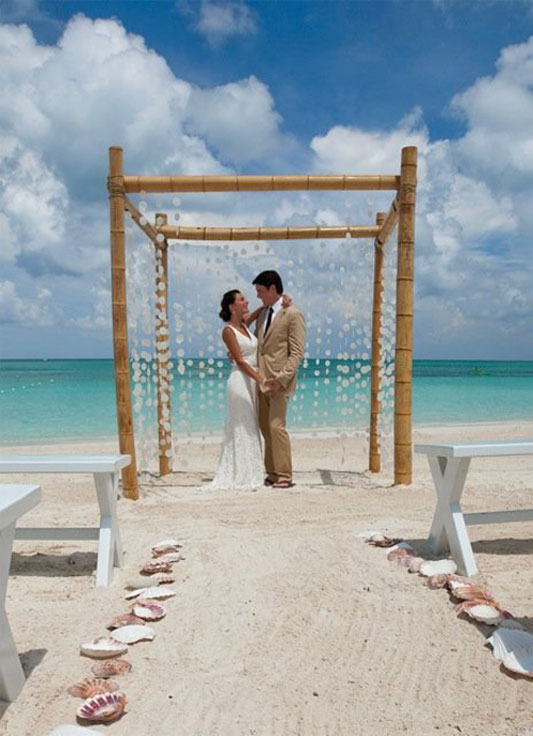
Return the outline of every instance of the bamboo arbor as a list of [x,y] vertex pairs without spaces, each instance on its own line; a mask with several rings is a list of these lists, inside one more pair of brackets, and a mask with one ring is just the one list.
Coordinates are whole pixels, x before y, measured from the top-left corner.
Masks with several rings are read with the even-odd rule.
[[[108,185],[110,209],[112,308],[115,378],[120,451],[132,455],[132,464],[123,471],[123,494],[130,499],[138,499],[137,470],[133,430],[129,367],[126,290],[124,214],[127,210],[134,221],[153,243],[158,276],[165,294],[168,281],[167,254],[169,240],[211,240],[240,241],[342,238],[349,235],[353,238],[374,238],[375,259],[372,328],[370,441],[369,469],[377,473],[381,467],[378,426],[380,407],[381,314],[383,290],[383,246],[398,223],[398,247],[396,289],[395,401],[394,406],[394,482],[408,484],[412,482],[412,420],[411,411],[412,379],[413,314],[414,248],[417,153],[416,147],[402,148],[400,175],[330,175],[132,176],[124,175],[122,149],[113,146],[109,150],[109,170]],[[147,221],[128,198],[129,193],[296,191],[363,191],[390,190],[396,192],[388,213],[377,213],[375,226],[232,228],[169,226],[165,213],[158,213],[153,224]],[[170,453],[172,442],[170,426],[170,399],[168,390],[158,381],[158,437],[161,476],[171,472]],[[167,342],[157,337],[156,352],[159,374],[167,375],[170,356]],[[163,334],[168,330],[168,300],[165,299],[156,319],[156,325]]]

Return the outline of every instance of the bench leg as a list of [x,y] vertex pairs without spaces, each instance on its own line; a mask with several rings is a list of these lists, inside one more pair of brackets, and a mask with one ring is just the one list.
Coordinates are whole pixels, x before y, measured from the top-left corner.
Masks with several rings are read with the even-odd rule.
[[96,576],[96,586],[106,586],[110,584],[112,578],[113,566],[121,567],[123,557],[118,520],[116,511],[117,501],[117,480],[114,473],[95,473],[94,478],[100,510],[100,528],[98,548],[98,558]]
[[25,678],[5,610],[5,600],[11,560],[12,548],[15,530],[15,523],[0,532],[0,700],[9,701],[14,701],[24,686]]
[[461,574],[472,575],[476,573],[477,569],[460,504],[461,497],[470,463],[470,458],[449,459],[442,457],[428,457],[437,495],[437,504],[428,540],[431,549],[437,554],[443,553],[449,549],[452,557],[458,566],[458,570]]

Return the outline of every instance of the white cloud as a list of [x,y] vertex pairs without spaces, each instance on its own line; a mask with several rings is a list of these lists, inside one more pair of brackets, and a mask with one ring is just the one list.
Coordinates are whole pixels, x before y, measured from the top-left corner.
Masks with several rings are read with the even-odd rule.
[[214,47],[221,45],[231,38],[237,36],[245,36],[255,34],[257,30],[257,15],[243,0],[228,1],[224,0],[215,1],[211,0],[202,0],[199,11],[195,28],[197,32],[204,36],[210,45]]
[[23,327],[41,326],[39,327],[49,326],[54,323],[54,309],[51,303],[52,294],[48,289],[42,288],[37,289],[36,295],[31,298],[23,298],[17,293],[16,284],[9,280],[1,280],[0,285],[0,324],[17,324]]
[[278,152],[285,141],[279,131],[281,116],[276,112],[274,101],[267,87],[255,77],[251,76],[247,79],[210,89],[192,88],[187,109],[188,127],[204,138],[222,158],[237,163],[262,160],[267,156]]

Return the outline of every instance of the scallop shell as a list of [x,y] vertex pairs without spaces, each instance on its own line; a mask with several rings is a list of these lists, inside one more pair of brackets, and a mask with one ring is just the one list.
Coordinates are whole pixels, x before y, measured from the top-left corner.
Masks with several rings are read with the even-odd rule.
[[139,574],[139,575],[130,578],[125,582],[124,587],[129,590],[133,590],[145,587],[147,582],[145,576]]
[[75,697],[79,697],[85,700],[94,696],[95,695],[107,692],[113,692],[119,690],[119,685],[115,681],[108,679],[95,678],[91,679],[88,678],[71,686],[67,690],[68,693]]
[[144,623],[143,620],[132,613],[126,613],[116,616],[106,627],[107,629],[112,630],[128,624],[137,624],[141,625]]
[[141,568],[141,572],[147,574],[151,574],[159,572],[167,572],[171,569],[170,566],[171,563],[161,558],[155,558],[157,559],[148,562]]
[[453,593],[454,589],[459,588],[470,586],[477,586],[477,583],[473,580],[469,578],[453,574],[450,574],[448,578],[446,585],[449,591]]
[[97,662],[91,668],[96,677],[103,678],[107,678],[116,675],[124,674],[131,671],[132,667],[131,663],[124,659],[115,659],[113,660],[109,660]]
[[404,567],[409,569],[412,563],[415,558],[411,555],[405,555],[407,556],[403,556],[396,559],[397,564],[401,567]]
[[387,536],[380,533],[372,535],[365,540],[374,546],[383,547],[391,547],[397,544],[403,540],[396,538],[391,538]]
[[387,559],[391,561],[395,559],[397,560],[402,557],[411,556],[409,550],[404,547],[400,547],[398,546],[391,550],[387,555]]
[[90,642],[81,644],[80,647],[81,654],[94,658],[104,659],[121,655],[127,652],[127,646],[114,638],[108,637],[101,637]]
[[166,614],[165,608],[158,603],[145,601],[147,602],[142,603],[140,602],[135,604],[132,609],[134,614],[142,620],[156,621],[164,617]]
[[155,636],[155,631],[149,627],[143,624],[144,625],[126,625],[114,630],[113,634],[116,639],[126,645],[135,643],[144,640],[152,640]]
[[165,562],[170,565],[185,560],[184,556],[179,553],[180,552],[169,552],[164,554],[157,557],[155,561],[160,562]]
[[117,719],[123,714],[127,701],[126,696],[121,691],[116,692],[100,694],[86,700],[78,709],[76,713],[77,717],[83,720],[99,722],[109,722]]
[[149,589],[150,588],[145,587],[141,587],[141,588],[134,589],[127,593],[125,597],[126,601],[137,597],[145,591]]
[[431,589],[439,589],[444,588],[447,586],[450,575],[446,574],[435,574],[428,577],[426,585]]
[[475,600],[490,603],[494,603],[495,601],[494,597],[491,592],[474,585],[469,585],[455,588],[451,591],[451,595],[460,600],[468,601]]
[[170,588],[150,587],[151,588],[146,588],[137,595],[139,600],[149,599],[153,599],[158,600],[168,598],[176,595],[176,592]]
[[62,724],[56,728],[47,736],[87,736],[87,734],[98,734],[99,732],[93,730],[86,727],[82,727],[74,725],[68,724]]
[[183,545],[176,540],[172,539],[166,539],[168,540],[163,540],[157,543],[152,546],[152,553],[155,558],[159,556],[170,552],[175,552],[179,550]]
[[510,615],[496,605],[474,600],[475,601],[465,601],[455,607],[455,611],[459,614],[463,612],[478,622],[494,626],[499,624]]
[[425,559],[421,557],[412,557],[411,562],[408,569],[410,573],[419,573],[421,565],[425,562]]
[[432,561],[425,561],[420,567],[420,574],[427,577],[442,574],[452,574],[456,572],[457,566],[453,560],[443,559],[444,560]]
[[501,662],[505,668],[513,672],[520,674],[529,678],[533,678],[533,634],[527,631],[499,627],[487,641],[493,648],[493,653],[496,659]]
[[158,585],[169,584],[175,582],[175,577],[172,572],[165,573],[167,572],[161,572],[150,575],[150,581],[152,581]]

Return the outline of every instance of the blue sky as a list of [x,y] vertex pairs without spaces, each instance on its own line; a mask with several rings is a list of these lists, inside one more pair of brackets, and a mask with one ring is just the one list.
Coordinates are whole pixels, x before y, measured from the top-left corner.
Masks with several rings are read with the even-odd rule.
[[[419,145],[421,166],[417,223],[416,357],[533,359],[532,218],[530,203],[533,188],[533,3],[418,0],[417,2],[38,2],[36,0],[7,0],[0,11],[0,80],[6,92],[0,105],[0,336],[2,357],[110,357],[109,268],[105,184],[107,145],[123,143],[127,161],[137,172],[313,172],[373,173],[397,170],[401,145]],[[261,211],[258,204],[234,205],[242,211],[226,213],[223,205],[200,211],[205,222],[345,221],[346,213],[327,200],[303,202],[296,195]],[[198,222],[199,206],[184,204],[183,222]]]

